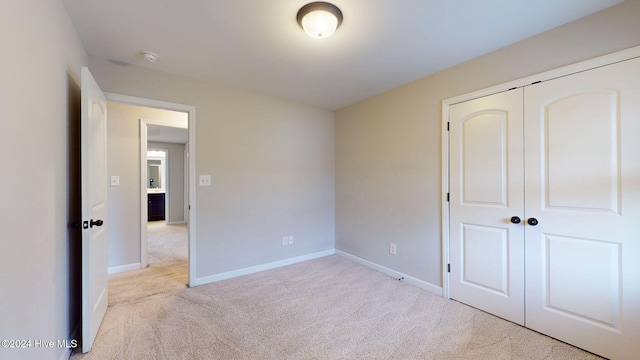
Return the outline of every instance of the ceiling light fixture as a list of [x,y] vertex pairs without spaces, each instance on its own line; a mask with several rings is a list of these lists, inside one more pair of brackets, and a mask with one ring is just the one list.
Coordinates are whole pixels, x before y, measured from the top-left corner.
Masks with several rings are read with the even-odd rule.
[[334,5],[326,2],[312,2],[302,7],[297,14],[297,22],[306,33],[311,37],[319,39],[323,39],[331,36],[340,25],[342,23],[343,17],[341,10]]

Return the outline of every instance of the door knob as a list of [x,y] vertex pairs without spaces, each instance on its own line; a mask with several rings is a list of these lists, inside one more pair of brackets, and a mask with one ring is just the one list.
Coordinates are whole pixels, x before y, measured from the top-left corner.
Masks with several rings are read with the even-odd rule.
[[510,218],[511,223],[515,224],[519,224],[521,221],[521,219],[517,216],[513,216],[512,218],[511,216],[511,220]]
[[535,218],[529,218],[527,221],[527,222],[529,225],[534,226],[538,225],[538,220]]
[[99,219],[94,221],[92,218],[90,221],[90,227],[92,228],[94,226],[98,226],[98,227],[103,225],[103,220],[101,220]]

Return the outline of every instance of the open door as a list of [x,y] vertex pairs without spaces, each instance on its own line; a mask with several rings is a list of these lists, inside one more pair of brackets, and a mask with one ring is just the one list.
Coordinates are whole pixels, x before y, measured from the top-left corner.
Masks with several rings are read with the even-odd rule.
[[106,98],[95,81],[87,68],[83,67],[81,71],[81,166],[82,216],[82,351],[86,353],[90,350],[106,311],[108,303],[107,280],[107,239],[106,235],[107,209],[107,158],[106,143],[107,127]]

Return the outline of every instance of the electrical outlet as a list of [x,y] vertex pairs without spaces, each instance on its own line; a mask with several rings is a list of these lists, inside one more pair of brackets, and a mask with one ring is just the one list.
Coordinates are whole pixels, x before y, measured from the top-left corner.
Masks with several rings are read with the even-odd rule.
[[120,177],[114,175],[110,177],[110,185],[113,186],[120,186]]
[[288,244],[291,245],[294,243],[294,238],[293,236],[289,236],[288,239]]
[[282,241],[282,245],[285,246],[289,244],[288,239],[288,237],[287,236],[283,236]]
[[200,175],[199,178],[199,186],[211,186],[211,175]]
[[389,246],[389,253],[393,255],[396,255],[396,244],[394,243],[390,243]]

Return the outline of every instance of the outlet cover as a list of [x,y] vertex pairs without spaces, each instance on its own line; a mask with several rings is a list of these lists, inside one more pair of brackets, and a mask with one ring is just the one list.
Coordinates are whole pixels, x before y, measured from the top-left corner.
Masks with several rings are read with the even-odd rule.
[[110,179],[110,185],[115,187],[116,186],[120,186],[120,177],[118,176],[111,176]]
[[290,245],[294,243],[294,238],[293,236],[289,236],[288,239],[288,244]]
[[211,175],[200,175],[199,178],[199,185],[202,186],[211,186]]
[[394,243],[390,243],[389,246],[389,250],[390,254],[395,255],[396,255],[396,244]]

